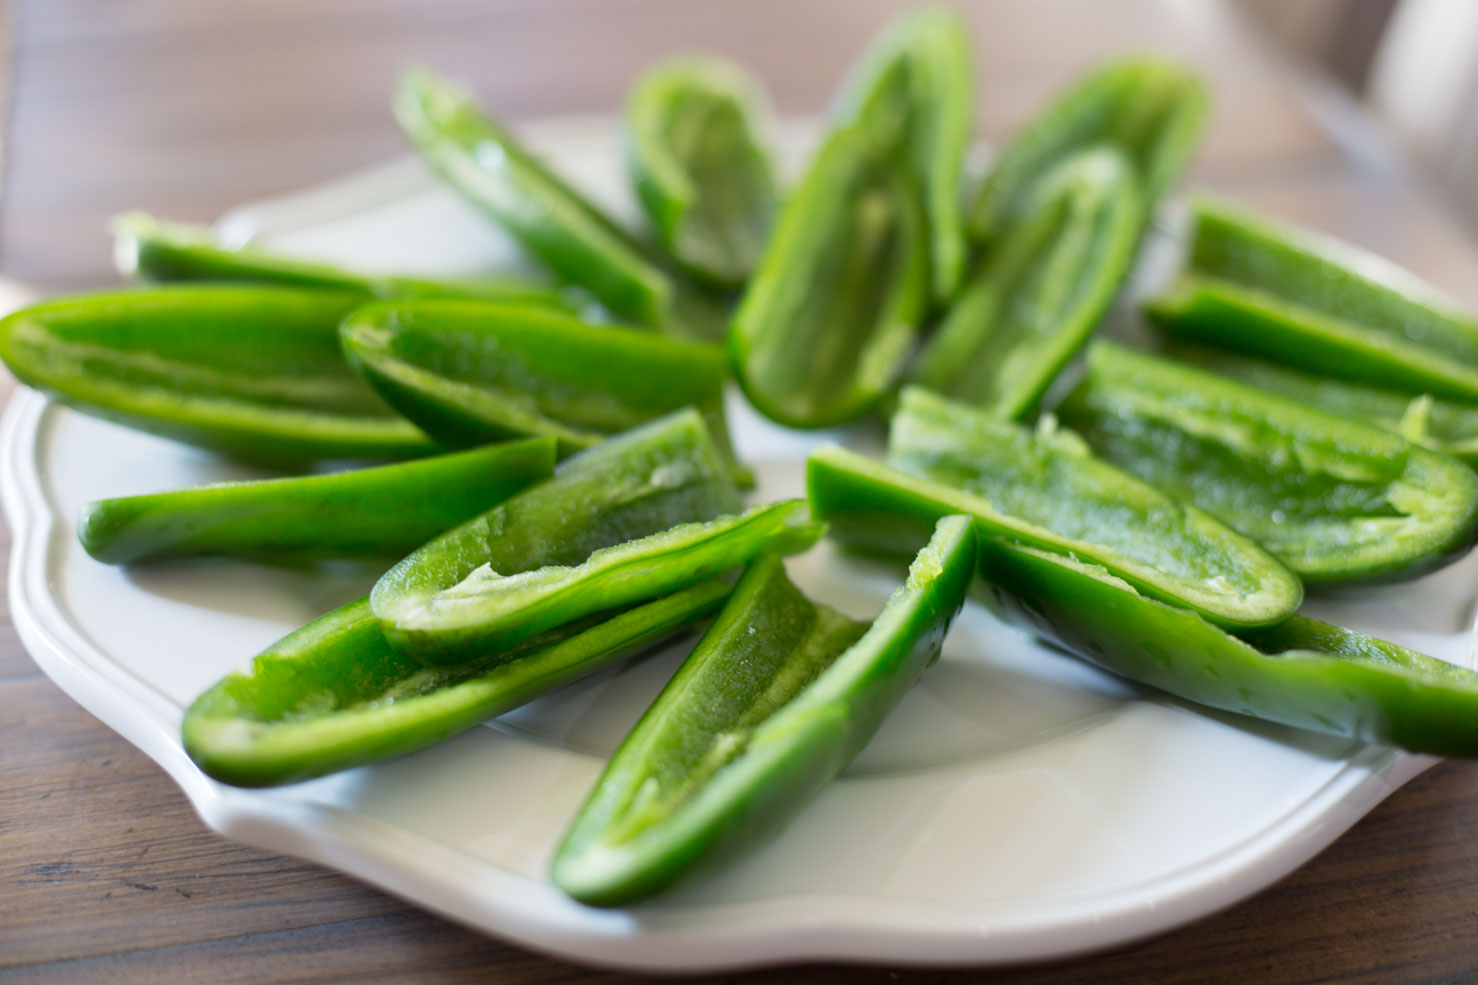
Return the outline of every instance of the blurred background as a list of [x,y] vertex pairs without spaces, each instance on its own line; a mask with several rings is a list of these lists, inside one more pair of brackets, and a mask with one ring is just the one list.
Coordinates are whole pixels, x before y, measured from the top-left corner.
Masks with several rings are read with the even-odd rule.
[[[819,113],[853,53],[900,3],[883,0],[747,0],[743,4],[645,0],[249,0],[207,4],[191,0],[8,0],[8,69],[0,74],[0,94],[8,93],[0,273],[50,291],[91,285],[108,278],[107,215],[135,206],[177,219],[208,220],[240,201],[320,182],[405,152],[384,105],[393,74],[408,61],[425,60],[474,84],[496,110],[514,120],[554,113],[611,113],[638,67],[675,48],[710,48],[744,60],[766,80],[785,114]],[[1200,37],[1205,51],[1191,55],[1214,67],[1223,32],[1253,33],[1293,72],[1273,75],[1272,88],[1300,80],[1299,100],[1371,169],[1409,167],[1472,225],[1478,218],[1478,7],[1470,0],[1177,0],[1090,4],[1113,15],[1083,18],[1081,1],[961,3],[976,29],[982,76],[979,114],[986,139],[1003,135],[1064,79],[1064,70],[1121,47],[1186,47],[1185,37]],[[1216,128],[1199,179],[1223,186],[1261,159],[1286,159],[1302,125],[1259,94],[1220,87]]]

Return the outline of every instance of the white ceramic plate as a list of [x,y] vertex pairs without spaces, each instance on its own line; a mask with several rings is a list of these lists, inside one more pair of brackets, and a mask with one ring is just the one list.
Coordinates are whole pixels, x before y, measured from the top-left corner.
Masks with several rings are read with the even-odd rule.
[[[353,568],[298,572],[236,563],[196,563],[129,571],[91,562],[76,544],[74,518],[85,501],[253,474],[200,452],[91,419],[24,391],[8,408],[1,447],[4,500],[15,536],[10,590],[13,619],[38,664],[76,699],[160,763],[178,781],[209,826],[237,840],[319,861],[507,940],[593,964],[642,969],[715,969],[817,959],[933,964],[990,963],[1062,956],[1162,931],[1250,895],[1308,859],[1430,760],[1221,715],[1204,715],[1101,674],[968,606],[950,634],[944,654],[856,763],[777,839],[710,880],[631,911],[595,911],[567,901],[544,876],[554,846],[611,751],[683,655],[682,645],[571,687],[440,746],[396,761],[284,789],[246,792],[216,784],[194,769],[177,740],[182,711],[197,693],[285,633],[367,590],[377,572]],[[512,262],[511,245],[409,160],[322,189],[240,210],[222,222],[223,237],[250,238],[302,255],[401,271],[469,272]],[[1319,614],[1466,664],[1478,559],[1418,582],[1319,607]],[[530,138],[578,184],[622,215],[631,214],[610,122],[568,121],[532,129]],[[760,467],[760,499],[800,493],[803,455],[821,438],[769,426],[735,401],[734,430],[742,454]],[[804,588],[858,616],[879,609],[897,573],[835,557],[825,544],[791,564]]]

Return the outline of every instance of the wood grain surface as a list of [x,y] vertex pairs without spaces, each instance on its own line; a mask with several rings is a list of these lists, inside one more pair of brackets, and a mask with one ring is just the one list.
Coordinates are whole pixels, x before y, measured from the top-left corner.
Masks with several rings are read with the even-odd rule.
[[[384,105],[396,69],[419,60],[471,81],[498,111],[514,121],[555,113],[615,111],[624,87],[644,64],[673,50],[712,49],[747,62],[765,79],[783,113],[816,113],[864,39],[902,3],[891,0],[487,0],[239,0],[20,0],[11,13],[15,65],[0,238],[0,272],[49,292],[112,284],[106,218],[130,207],[184,220],[209,220],[238,202],[318,183],[405,152]],[[204,829],[183,797],[158,767],[62,695],[25,656],[7,619],[0,627],[0,980],[8,982],[637,982],[553,961],[459,927],[318,866],[229,843]],[[1071,73],[1108,52],[1163,48],[1191,59],[1215,85],[1218,113],[1194,180],[1384,252],[1478,306],[1478,253],[1440,205],[1422,195],[1357,114],[1294,80],[1213,3],[1005,0],[961,5],[974,29],[980,68],[979,125],[986,139],[1000,138]],[[801,967],[713,978],[718,982],[1277,983],[1421,983],[1478,981],[1478,767],[1448,762],[1409,784],[1297,874],[1230,910],[1149,942],[1044,966],[962,971]],[[1304,109],[1311,104],[1344,136],[1337,142]]]

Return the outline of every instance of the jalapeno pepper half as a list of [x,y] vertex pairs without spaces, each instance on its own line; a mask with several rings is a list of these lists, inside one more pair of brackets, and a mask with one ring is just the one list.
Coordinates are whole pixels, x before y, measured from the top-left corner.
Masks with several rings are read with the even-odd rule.
[[1307,582],[1336,583],[1409,577],[1450,562],[1471,548],[1478,523],[1478,476],[1453,458],[1415,445],[1394,433],[1355,420],[1335,416],[1224,377],[1101,341],[1089,352],[1087,377],[1058,409],[1064,423],[1077,429],[1101,456],[1150,483],[1191,502],[1264,545]]
[[980,569],[1000,610],[1093,664],[1199,704],[1304,729],[1400,746],[1412,751],[1448,756],[1478,756],[1478,674],[1381,640],[1299,616],[1240,640],[1213,626],[1193,612],[1146,598],[1096,564],[1026,546],[982,538]]
[[1178,338],[1255,355],[1316,373],[1408,392],[1478,402],[1478,322],[1409,274],[1381,258],[1344,244],[1268,221],[1230,205],[1204,199],[1195,204],[1193,242],[1188,267],[1171,291],[1145,305],[1151,319]]
[[807,599],[788,580],[777,556],[753,561],[713,625],[613,757],[556,853],[552,873],[555,884],[580,901],[601,906],[619,906],[650,896],[702,865],[712,864],[781,827],[858,754],[916,679],[937,659],[948,626],[960,608],[975,568],[975,535],[968,517],[945,518],[879,616],[869,627]]
[[90,414],[253,461],[278,463],[330,458],[405,457],[430,453],[436,446],[422,431],[394,414],[355,374],[344,359],[338,340],[338,321],[363,298],[350,293],[252,285],[176,285],[82,295],[43,302],[0,319],[0,356],[18,379]]
[[1191,608],[1222,625],[1249,627],[1276,623],[1294,611],[1302,600],[1302,585],[1280,562],[1261,547],[1209,515],[1094,457],[1079,437],[1045,424],[1034,431],[914,388],[906,388],[890,434],[887,465],[831,445],[817,449],[808,461],[808,489],[815,517],[828,523],[834,538],[855,547],[896,554],[918,541],[938,518],[954,512],[972,515],[986,535],[1002,536],[1099,563],[1152,596]]

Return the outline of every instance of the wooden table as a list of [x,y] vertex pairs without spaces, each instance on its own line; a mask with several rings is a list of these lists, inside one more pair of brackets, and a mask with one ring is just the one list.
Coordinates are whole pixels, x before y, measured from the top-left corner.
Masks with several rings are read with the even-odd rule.
[[[737,5],[673,0],[313,0],[201,3],[188,0],[20,0],[0,270],[49,292],[111,283],[105,218],[132,206],[177,219],[208,220],[236,202],[323,181],[403,151],[384,104],[396,68],[419,59],[474,82],[492,105],[514,120],[561,112],[611,112],[637,68],[673,49],[715,49],[745,61],[767,79],[784,113],[818,112],[851,56],[898,3],[888,0],[751,0]],[[72,703],[35,669],[7,624],[0,628],[0,980],[31,982],[584,982],[616,979],[549,960],[452,925],[331,871],[229,843],[204,829],[172,782],[152,763]],[[727,977],[723,981],[1264,982],[1443,982],[1478,980],[1478,768],[1445,763],[1401,790],[1303,870],[1232,910],[1147,943],[1052,965],[978,972],[806,968]],[[1195,180],[1382,251],[1478,306],[1474,248],[1361,133],[1363,121],[1337,105],[1334,117],[1360,152],[1335,142],[1301,109],[1286,69],[1258,52],[1219,8],[1193,2],[1021,1],[967,4],[981,66],[979,121],[986,138],[1000,138],[1071,72],[1108,51],[1159,47],[1183,53],[1214,79],[1220,105]]]

